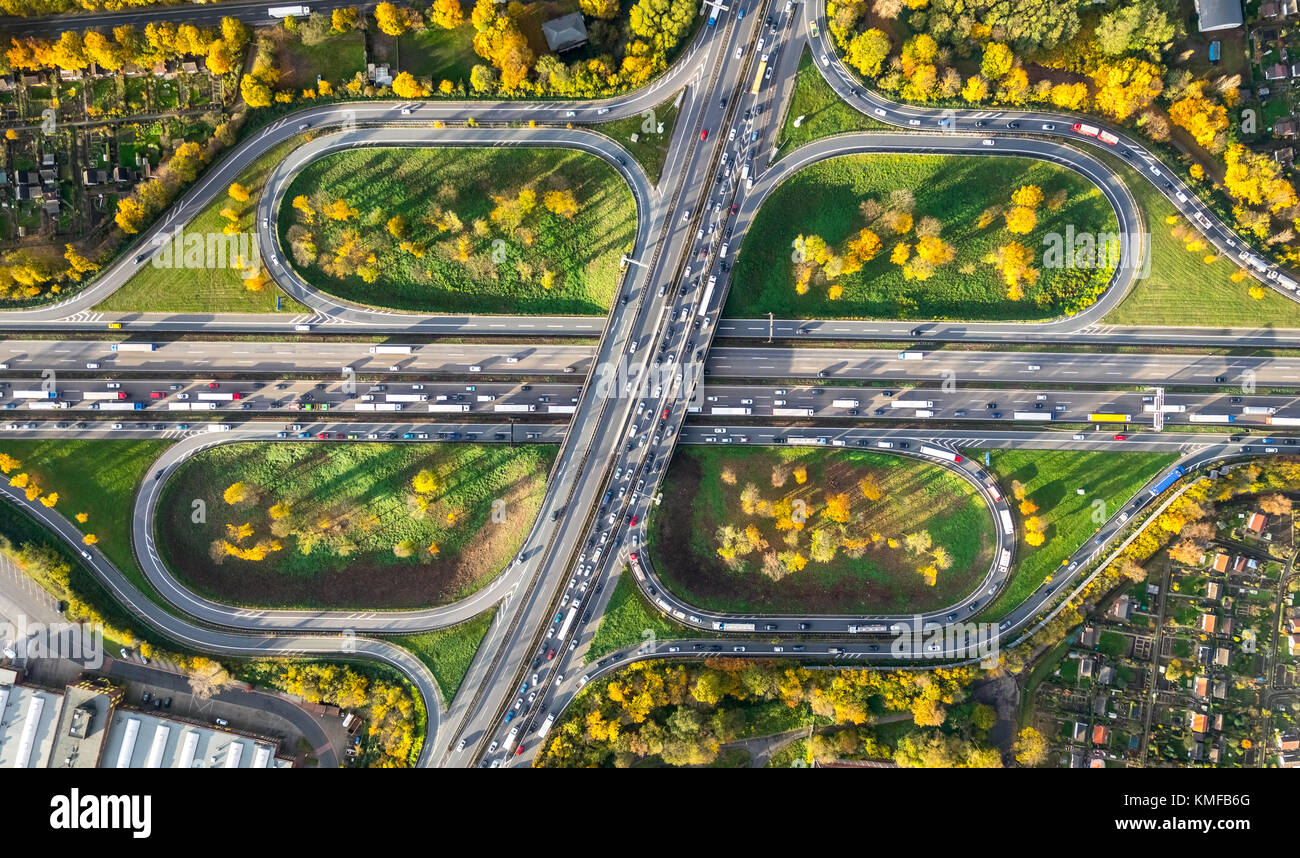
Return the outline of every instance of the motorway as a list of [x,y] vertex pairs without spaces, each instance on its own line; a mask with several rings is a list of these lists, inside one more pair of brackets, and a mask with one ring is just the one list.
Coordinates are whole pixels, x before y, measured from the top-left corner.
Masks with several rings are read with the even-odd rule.
[[[430,384],[437,373],[462,376],[445,391],[460,390],[476,370],[492,377],[554,374],[581,387],[549,380],[533,391],[507,384],[507,403],[568,394],[570,424],[315,422],[309,429],[221,414],[226,432],[196,432],[173,422],[72,427],[90,437],[178,436],[137,494],[133,537],[147,576],[185,620],[146,599],[94,549],[83,553],[95,572],[140,620],[180,642],[217,653],[339,653],[355,631],[375,634],[442,627],[498,604],[497,615],[458,695],[442,709],[427,669],[409,654],[373,637],[357,638],[357,651],[410,674],[431,715],[421,765],[507,764],[532,758],[535,732],[583,683],[583,646],[644,523],[676,443],[712,443],[744,435],[752,443],[896,444],[898,453],[917,455],[924,440],[949,451],[972,445],[1112,449],[1118,442],[1102,431],[1078,438],[1059,431],[866,428],[686,423],[693,402],[753,400],[753,415],[828,396],[699,384],[704,376],[934,382],[935,414],[954,420],[991,402],[1071,416],[1101,405],[1137,412],[1141,394],[1071,389],[1074,385],[1294,386],[1300,358],[933,351],[916,361],[882,350],[710,348],[712,337],[910,340],[922,351],[933,341],[1242,345],[1285,343],[1285,331],[1110,329],[1100,320],[1131,288],[1145,252],[1140,214],[1123,182],[1077,144],[1109,148],[1072,131],[1070,117],[1031,112],[939,111],[899,106],[858,88],[809,25],[825,4],[787,7],[773,0],[742,19],[729,12],[700,33],[669,71],[637,92],[598,102],[372,102],[316,107],[278,121],[234,147],[116,262],[79,293],[53,306],[0,313],[0,325],[10,331],[106,331],[115,322],[129,332],[392,333],[599,337],[599,345],[424,345],[406,355],[372,354],[365,343],[168,343],[154,352],[114,352],[94,341],[8,341],[7,373],[53,370],[80,394],[120,373],[176,375],[120,381],[139,402],[155,390],[172,402],[210,390],[253,390],[250,382],[225,380],[212,389],[195,374],[275,374],[246,403],[287,404],[347,376],[368,375],[370,383]],[[299,431],[329,442],[393,436],[414,442],[444,440],[555,441],[561,445],[542,506],[519,555],[489,587],[461,603],[422,611],[357,613],[236,610],[186,592],[161,565],[153,541],[153,506],[170,470],[212,443],[297,437]],[[842,154],[871,150],[1021,156],[1050,160],[1089,178],[1110,201],[1125,241],[1112,285],[1095,306],[1073,317],[1033,323],[835,322],[719,319],[730,283],[726,246],[738,246],[762,201],[798,167]],[[638,209],[637,233],[619,299],[607,320],[432,316],[375,310],[333,299],[298,278],[282,258],[270,225],[293,173],[324,152],[373,145],[527,145],[575,147],[605,159],[628,180]],[[315,136],[276,168],[260,201],[258,242],[272,275],[290,295],[312,308],[310,315],[103,314],[93,308],[149,262],[155,239],[188,222],[258,155],[307,131]],[[835,91],[857,108],[901,129],[898,133],[846,135],[815,142],[766,167],[757,153],[772,141],[802,45],[808,41]],[[612,140],[582,129],[506,127],[529,120],[557,126],[634,116],[687,89],[660,185],[655,186]],[[1114,150],[1130,161],[1223,252],[1237,256],[1273,289],[1294,298],[1289,276],[1261,262],[1149,153],[1123,136]],[[1142,491],[1071,558],[1070,569],[1007,615],[999,630],[1009,635],[1027,628],[1104,552],[1145,502]],[[1243,454],[1245,447],[1221,433],[1137,433],[1124,442],[1135,449],[1177,450],[1188,469]],[[728,639],[731,652],[886,659],[891,654],[861,642],[774,643]],[[1296,406],[1288,395],[1234,393],[1172,393],[1166,402],[1198,409]],[[998,552],[981,588],[933,617],[973,617],[1006,577]],[[760,32],[777,54],[778,84],[750,93]],[[811,418],[873,416],[888,398],[878,388],[834,388],[863,402],[859,415],[818,407]],[[67,521],[3,486],[6,495],[76,547],[80,535]],[[765,631],[837,632],[846,619],[777,617]],[[1002,506],[976,463],[950,461],[977,488],[997,522]],[[713,640],[652,645],[646,653],[714,651],[725,647]],[[730,620],[664,600],[703,630]],[[926,645],[908,653],[935,659],[962,655],[954,647]],[[605,670],[646,654],[627,651],[604,661]],[[14,436],[67,433],[41,423]],[[553,634],[567,614],[575,647],[563,649],[568,633]],[[462,126],[473,117],[485,127],[434,128],[434,121]],[[637,490],[612,498],[620,482],[634,482]],[[1016,385],[1012,391],[980,388],[996,382]],[[550,648],[561,649],[554,662],[538,657]],[[644,366],[611,376],[601,369]]]
[[[46,389],[41,378],[16,376],[0,385],[0,408],[10,412],[6,430],[27,419],[57,417],[56,429],[83,429],[72,424],[88,417],[122,421],[202,421],[265,416],[278,411],[285,422],[280,437],[311,430],[305,424],[322,418],[365,421],[399,412],[411,420],[440,419],[538,420],[573,414],[581,398],[581,384],[478,381],[469,384],[438,379],[419,382],[293,379],[259,382],[246,379],[218,382],[189,378],[69,379],[66,375],[55,390]],[[1037,421],[1072,424],[1093,422],[1091,414],[1128,415],[1128,419],[1100,421],[1141,424],[1153,421],[1154,393],[1081,387],[1076,388],[946,385],[935,387],[783,386],[733,385],[716,382],[697,387],[686,409],[691,419],[754,417],[841,419],[851,421],[946,421],[987,423]],[[1260,427],[1272,425],[1272,418],[1300,421],[1300,396],[1292,392],[1238,395],[1235,389],[1225,392],[1165,393],[1165,424],[1222,423]],[[471,434],[486,440],[521,440],[508,423],[490,428],[471,422]],[[640,404],[636,413],[643,416],[648,406]]]
[[[341,379],[349,366],[358,378],[401,381],[427,380],[436,375],[463,377],[568,376],[573,380],[631,371],[630,366],[654,362],[647,353],[597,363],[595,347],[583,345],[484,343],[479,342],[411,345],[409,354],[373,354],[369,344],[308,339],[281,342],[186,340],[156,343],[154,351],[112,351],[112,343],[101,340],[8,340],[0,342],[0,380],[49,371],[64,378],[108,377],[125,379],[127,374],[150,373],[181,378],[314,376],[321,380]],[[1073,385],[1087,384],[1213,387],[1294,386],[1300,382],[1300,356],[1136,353],[1119,354],[1069,351],[998,351],[909,348],[923,357],[904,361],[894,349],[771,346],[711,348],[704,354],[702,336],[695,330],[685,336],[684,358],[693,365],[699,352],[706,377],[753,379],[827,378],[889,382]]]

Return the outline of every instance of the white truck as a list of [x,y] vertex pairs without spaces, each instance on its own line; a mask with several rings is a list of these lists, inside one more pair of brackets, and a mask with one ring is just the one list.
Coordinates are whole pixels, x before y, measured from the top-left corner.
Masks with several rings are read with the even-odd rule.
[[398,402],[386,402],[382,403],[366,402],[362,402],[355,405],[355,410],[362,412],[395,412],[403,410],[405,404]]
[[396,402],[400,403],[411,402],[428,402],[429,396],[425,394],[385,394],[385,402]]
[[466,404],[430,404],[427,411],[438,413],[451,413],[466,412],[470,411],[470,405]]
[[307,17],[310,13],[310,7],[299,5],[289,6],[270,7],[267,11],[269,17],[278,19]]
[[815,410],[810,407],[776,407],[772,409],[773,416],[789,417],[812,416]]
[[897,399],[890,402],[890,408],[929,409],[934,407],[934,402],[931,400],[913,400]]
[[855,399],[834,399],[832,402],[832,406],[838,408],[858,408],[860,404],[859,400]]
[[536,412],[536,404],[504,403],[494,403],[493,410],[497,412],[509,412],[513,413]]
[[412,353],[413,346],[407,345],[378,345],[369,347],[370,354],[391,354],[408,355]]
[[752,414],[752,408],[748,407],[722,407],[716,406],[711,408],[711,414],[716,415],[726,415],[739,416]]

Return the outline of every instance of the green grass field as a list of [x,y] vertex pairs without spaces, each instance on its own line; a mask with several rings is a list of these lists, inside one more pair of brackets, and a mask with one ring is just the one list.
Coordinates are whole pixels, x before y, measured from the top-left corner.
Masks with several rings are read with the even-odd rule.
[[[282,299],[282,311],[288,313],[306,313],[309,309],[286,296],[270,279],[260,291],[250,291],[240,271],[233,266],[208,268],[195,267],[163,268],[146,265],[119,289],[94,308],[105,312],[275,312],[277,296]],[[257,198],[269,172],[303,141],[296,138],[277,145],[250,164],[236,180],[250,191],[250,198],[244,203],[235,202],[225,192],[203,209],[185,229],[186,234],[220,234],[229,221],[219,213],[229,206],[241,215],[238,222],[242,233],[253,234]],[[162,252],[171,255],[173,239]]]
[[[610,122],[594,125],[593,129],[604,133],[625,147],[641,165],[653,183],[659,183],[679,109],[675,103],[677,96],[655,107],[652,116],[641,114]],[[634,143],[631,138],[634,133],[638,138]],[[662,134],[657,130],[661,124],[663,128]]]
[[[1050,164],[1020,158],[887,154],[841,156],[806,167],[782,183],[760,209],[741,249],[724,313],[731,318],[752,318],[772,312],[783,318],[872,318],[1017,320],[1050,318],[1089,304],[1106,284],[1110,268],[1044,268],[1041,257],[1043,235],[1064,232],[1068,223],[1078,232],[1114,231],[1116,217],[1099,190],[1080,176]],[[914,261],[919,240],[914,227],[899,235],[878,219],[868,222],[858,207],[869,198],[889,210],[891,191],[912,190],[914,198],[913,225],[919,227],[926,216],[940,221],[942,239],[956,254],[924,279],[912,279],[890,256],[903,243]],[[846,255],[847,242],[866,226],[879,236],[881,249],[856,272],[829,278],[820,270],[803,296],[796,293],[795,237],[819,235],[839,258]],[[1012,235],[999,214],[981,229],[977,221],[991,207],[1010,208],[1011,192],[1023,184],[1037,185],[1048,200],[1062,190],[1068,196],[1055,212],[1047,203],[1038,208],[1036,225],[1028,234]],[[1012,300],[999,269],[985,259],[995,249],[1014,241],[1027,248],[1039,275],[1036,284],[1023,286],[1023,298]],[[831,284],[844,290],[840,298],[832,299]]]
[[[138,588],[156,602],[162,603],[155,590],[145,577],[133,554],[131,533],[133,503],[136,489],[154,461],[172,444],[168,440],[85,440],[69,438],[55,440],[13,439],[0,442],[0,452],[18,459],[21,464],[8,478],[22,472],[38,483],[45,495],[56,492],[60,496],[54,508],[85,534],[94,534],[98,539],[97,548]],[[75,519],[79,513],[87,514],[85,523]]]
[[[290,442],[224,444],[189,459],[164,487],[157,526],[159,551],[175,574],[201,592],[234,604],[266,606],[409,608],[436,605],[466,597],[491,579],[518,550],[540,504],[555,448],[542,446],[425,445],[381,443],[327,444]],[[224,493],[237,482],[250,489],[248,496],[232,506]],[[425,469],[434,475],[434,483],[417,494],[412,481]],[[191,520],[195,499],[207,505],[204,522]]]
[[475,30],[469,23],[467,13],[465,25],[450,31],[434,25],[418,31],[408,31],[396,39],[396,68],[410,73],[418,78],[430,78],[435,86],[444,79],[469,84],[471,68],[482,61],[474,51],[472,43]]
[[[836,134],[859,131],[891,131],[896,129],[863,114],[842,101],[825,81],[819,72],[810,52],[805,49],[800,59],[795,84],[777,143],[778,157],[783,157],[790,151],[806,143]],[[794,123],[799,116],[805,117],[797,128]]]
[[309,46],[294,38],[284,38],[279,45],[277,66],[283,71],[277,83],[278,88],[294,90],[316,89],[318,76],[337,84],[351,80],[356,73],[365,71],[366,59],[365,34],[358,29],[344,34],[330,36],[318,44]]
[[[636,227],[635,205],[629,190],[613,168],[593,156],[570,151],[523,148],[367,149],[331,155],[313,162],[294,179],[278,217],[281,234],[299,271],[313,284],[343,298],[364,304],[421,312],[603,315],[611,305],[620,276],[620,256],[631,249]],[[568,217],[547,208],[547,192],[572,192],[577,211]],[[504,198],[523,215],[494,221],[495,197]],[[341,221],[327,217],[323,211],[340,199],[356,211]],[[316,214],[310,219],[286,203],[300,195],[310,199]],[[536,193],[532,207],[513,206],[525,189]],[[399,238],[387,225],[398,214],[406,221]]]
[[[688,602],[705,609],[731,612],[888,613],[928,610],[948,605],[970,592],[984,576],[992,559],[993,527],[988,510],[968,483],[946,470],[930,464],[871,451],[794,448],[688,448],[677,453],[668,472],[663,501],[651,517],[650,546],[655,568],[666,586]],[[752,523],[767,547],[750,550],[727,563],[718,552],[727,542],[718,529],[728,525],[742,532]],[[951,558],[946,567],[926,549],[912,550],[904,542],[905,535],[927,531],[934,547],[942,547]],[[783,552],[795,551],[810,562],[801,570],[779,572],[773,562]],[[849,502],[844,524],[826,517],[831,497],[841,492]],[[795,502],[805,503],[803,531],[782,529],[781,520],[795,521]],[[830,560],[816,556],[817,537],[824,532],[836,549]],[[878,500],[866,499],[859,483],[866,477],[874,482]],[[918,570],[936,562],[936,583],[928,584]],[[751,512],[746,512],[743,496],[752,487]],[[806,483],[798,484],[797,466],[806,468]],[[785,475],[784,485],[774,486],[777,470]],[[784,512],[774,506],[787,501],[793,509]]]
[[[994,621],[1026,598],[1100,527],[1109,515],[1114,514],[1149,478],[1178,459],[1175,454],[1159,453],[1061,450],[991,450],[991,469],[1011,506],[1017,506],[1011,492],[1012,480],[1019,480],[1027,489],[1027,498],[1038,506],[1037,516],[1048,525],[1046,543],[1034,548],[1024,542],[1023,516],[1013,509],[1018,534],[1010,581],[996,599],[979,614]],[[1096,502],[1104,502],[1099,523],[1093,520]],[[964,452],[982,462],[984,451],[972,449]]]
[[494,609],[465,622],[449,628],[420,634],[392,637],[390,641],[409,650],[424,662],[433,674],[442,695],[444,705],[450,705],[459,689],[496,613]]
[[1138,281],[1121,304],[1104,317],[1103,322],[1112,324],[1166,326],[1300,327],[1300,305],[1271,290],[1259,301],[1250,297],[1247,290],[1255,282],[1252,277],[1235,284],[1229,278],[1239,267],[1236,260],[1221,257],[1209,265],[1202,260],[1207,251],[1191,252],[1185,249],[1183,241],[1171,235],[1172,226],[1165,219],[1175,213],[1173,206],[1154,186],[1118,156],[1092,151],[1120,176],[1144,212],[1146,231],[1151,234],[1150,275]]
[[647,639],[645,632],[651,632],[657,640],[685,637],[699,637],[699,633],[678,624],[665,616],[642,597],[630,572],[626,570],[621,574],[595,634],[586,652],[587,664],[626,647],[639,645]]

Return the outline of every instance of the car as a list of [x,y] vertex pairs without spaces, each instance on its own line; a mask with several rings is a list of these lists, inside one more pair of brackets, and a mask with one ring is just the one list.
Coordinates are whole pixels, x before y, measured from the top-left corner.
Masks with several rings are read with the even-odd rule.
[[884,118],[887,114],[885,110],[881,108],[875,108],[874,111],[875,114]]
[[104,386],[108,389],[121,389],[121,384],[116,382],[109,382]]
[[217,726],[226,727],[230,726],[227,720],[220,718],[215,718],[214,722]]
[[554,659],[556,652],[554,648],[548,650],[546,657],[548,661]]
[[207,389],[214,390],[219,388],[219,383],[215,382],[210,382],[206,385]]
[[823,53],[820,58],[821,62],[824,67],[829,67],[829,59],[827,54]]
[[918,119],[909,119],[908,122],[909,126],[920,126],[922,122]]
[[1042,130],[1048,131],[1052,131],[1055,129],[1055,125],[1050,123],[1046,123],[1041,126]]
[[707,128],[702,128],[700,136],[700,140],[703,141],[707,140],[708,134],[709,133]]
[[1005,124],[1008,129],[1019,129],[1019,122],[1015,121],[1009,122]]
[[1123,434],[1115,434],[1113,437],[1114,440],[1119,441],[1123,441],[1127,440],[1127,435]]
[[994,146],[995,142],[992,138],[986,138],[982,140],[982,146]]
[[1221,375],[1214,378],[1214,383],[1227,383],[1227,377]]

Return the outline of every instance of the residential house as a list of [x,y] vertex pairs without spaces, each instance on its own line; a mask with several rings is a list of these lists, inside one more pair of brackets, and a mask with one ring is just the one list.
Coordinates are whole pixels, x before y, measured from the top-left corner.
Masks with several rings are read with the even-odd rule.
[[1275,137],[1295,137],[1300,129],[1300,123],[1293,117],[1285,117],[1276,121],[1273,126],[1272,132]]
[[1228,567],[1229,557],[1225,554],[1219,553],[1215,555],[1212,570],[1218,573],[1222,573],[1226,571]]
[[92,170],[88,169],[83,171],[83,185],[90,186],[105,184],[108,180],[108,172],[101,170]]
[[1213,601],[1218,601],[1221,590],[1221,585],[1217,582],[1207,582],[1206,593],[1206,599]]
[[1109,615],[1119,620],[1126,621],[1130,619],[1133,609],[1132,601],[1128,594],[1124,594],[1115,600],[1109,611]]
[[1253,533],[1258,534],[1262,533],[1267,524],[1267,518],[1262,512],[1252,512],[1247,521],[1246,530]]
[[1290,75],[1289,67],[1284,63],[1276,63],[1263,69],[1263,75],[1266,80],[1275,81],[1288,79]]
[[1086,656],[1080,660],[1078,675],[1081,678],[1091,678],[1094,672],[1095,660],[1092,656]]
[[1092,743],[1095,745],[1105,745],[1109,742],[1110,733],[1109,726],[1098,724],[1093,727],[1092,734]]
[[1202,675],[1195,677],[1193,685],[1193,693],[1198,697],[1204,699],[1208,696],[1209,686],[1209,681],[1208,677]]
[[1217,647],[1215,653],[1214,660],[1214,664],[1219,667],[1227,667],[1230,661],[1231,651],[1226,647]]
[[1215,633],[1217,622],[1217,617],[1212,614],[1205,613],[1200,616],[1198,627],[1201,632],[1209,634]]
[[1208,716],[1202,713],[1192,713],[1190,719],[1190,728],[1193,733],[1198,733],[1202,734],[1206,732],[1208,727]]
[[1209,32],[1234,28],[1243,26],[1244,20],[1241,0],[1195,0],[1194,4],[1197,13],[1198,23],[1198,31],[1203,32]]
[[551,51],[557,53],[567,51],[586,43],[588,37],[582,12],[574,12],[545,22],[542,26],[543,34]]

